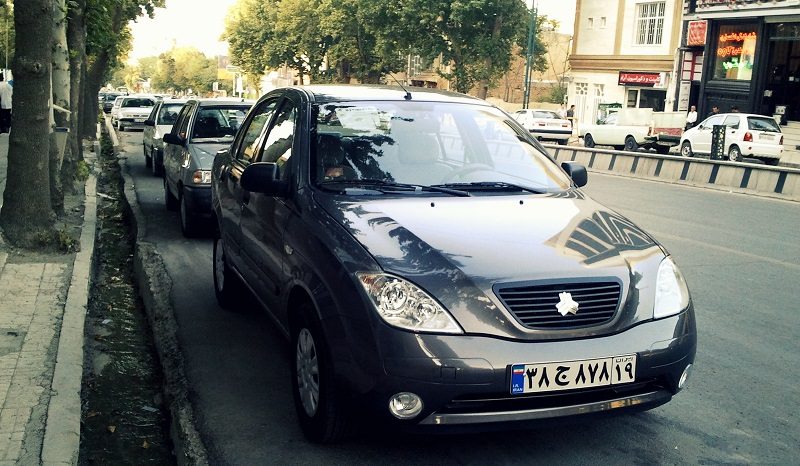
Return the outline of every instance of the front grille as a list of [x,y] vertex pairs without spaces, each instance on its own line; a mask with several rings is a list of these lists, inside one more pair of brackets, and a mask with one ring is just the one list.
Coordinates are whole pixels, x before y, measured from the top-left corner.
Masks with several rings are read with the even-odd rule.
[[[594,326],[604,324],[613,318],[620,300],[621,286],[619,282],[604,281],[598,282],[552,283],[543,284],[500,286],[496,288],[496,293],[506,307],[523,326],[533,329],[565,329]],[[563,292],[568,292],[579,305],[577,313],[563,316],[558,312],[556,305],[560,300],[559,295]]]

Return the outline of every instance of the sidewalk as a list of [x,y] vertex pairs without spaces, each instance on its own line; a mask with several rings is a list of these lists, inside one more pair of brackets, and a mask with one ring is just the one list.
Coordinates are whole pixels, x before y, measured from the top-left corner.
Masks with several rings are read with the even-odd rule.
[[[47,262],[32,254],[10,255],[0,249],[0,466],[17,464],[32,465],[76,464],[78,459],[81,408],[80,396],[83,362],[83,322],[86,310],[91,259],[94,248],[96,206],[94,174],[87,181],[83,226],[80,241],[80,252],[70,255],[54,256]],[[6,181],[8,136],[4,134],[0,138],[0,206]]]

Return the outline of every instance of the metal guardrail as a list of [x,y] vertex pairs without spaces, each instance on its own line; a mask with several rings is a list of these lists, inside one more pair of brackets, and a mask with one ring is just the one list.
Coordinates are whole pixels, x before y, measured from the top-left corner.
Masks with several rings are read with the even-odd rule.
[[632,152],[546,144],[546,148],[557,161],[575,161],[586,166],[588,170],[646,179],[652,179],[696,186],[700,186],[792,200],[800,201],[800,169],[777,166],[768,166],[759,164],[667,155],[643,152]]

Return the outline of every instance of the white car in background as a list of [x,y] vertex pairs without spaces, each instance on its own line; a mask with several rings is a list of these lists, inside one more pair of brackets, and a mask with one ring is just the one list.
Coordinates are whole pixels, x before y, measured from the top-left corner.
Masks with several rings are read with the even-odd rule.
[[143,140],[143,149],[146,166],[151,168],[153,175],[159,176],[163,174],[163,135],[171,131],[173,125],[177,120],[180,110],[187,101],[184,99],[174,99],[164,98],[163,100],[159,100],[144,123]]
[[710,155],[712,148],[712,130],[715,125],[725,125],[724,155],[731,161],[740,161],[745,157],[750,157],[762,160],[769,165],[777,165],[783,152],[783,137],[780,127],[772,117],[754,114],[736,113],[722,113],[709,117],[696,126],[684,132],[681,138],[680,147],[681,156],[690,157],[696,154]]
[[540,140],[554,140],[562,145],[566,144],[572,135],[572,123],[568,120],[563,118],[554,111],[538,109],[524,109],[514,112],[513,117],[536,138]]
[[123,99],[127,96],[123,95],[118,95],[114,100],[110,110],[110,115],[112,126],[116,126],[116,119],[119,113],[119,112]]
[[155,97],[148,95],[130,95],[122,97],[119,107],[115,115],[112,108],[112,124],[115,124],[119,131],[123,131],[127,128],[135,127],[140,128],[144,128],[144,122],[150,114],[156,102]]

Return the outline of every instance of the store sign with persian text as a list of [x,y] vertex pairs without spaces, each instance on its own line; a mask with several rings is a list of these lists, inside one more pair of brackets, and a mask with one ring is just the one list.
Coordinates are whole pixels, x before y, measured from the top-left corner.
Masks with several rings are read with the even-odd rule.
[[652,87],[662,87],[664,83],[664,73],[652,72],[619,71],[618,85],[627,86]]
[[794,0],[772,0],[768,1],[762,0],[698,0],[696,6],[696,12],[710,11],[731,10],[764,9],[765,8],[784,7],[797,2]]

